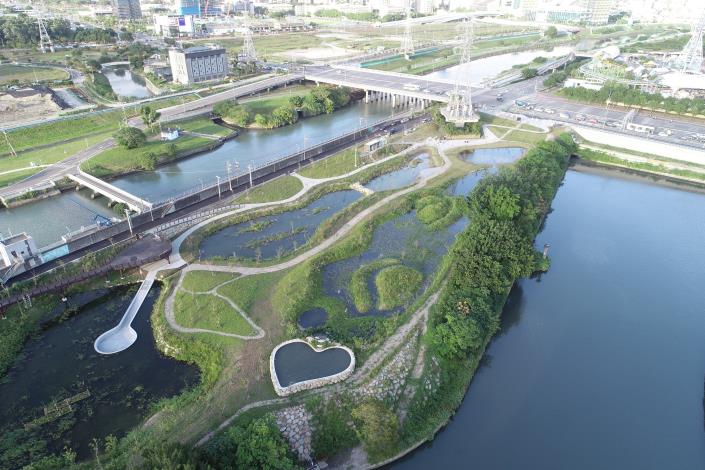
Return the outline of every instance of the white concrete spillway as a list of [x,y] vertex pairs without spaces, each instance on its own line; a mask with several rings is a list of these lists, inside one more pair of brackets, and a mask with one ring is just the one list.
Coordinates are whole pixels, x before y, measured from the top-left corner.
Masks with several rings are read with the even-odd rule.
[[383,71],[340,65],[335,66],[305,66],[304,71],[304,79],[320,83],[325,83],[389,95],[393,100],[399,97],[423,101],[448,103],[451,90],[455,87],[455,81]]
[[112,354],[120,352],[131,346],[137,340],[137,333],[131,326],[131,324],[147,296],[154,282],[157,270],[150,270],[117,326],[100,335],[94,342],[94,349],[101,354]]
[[126,204],[132,210],[138,213],[141,213],[151,208],[152,204],[144,200],[89,174],[80,170],[75,174],[69,174],[68,177],[79,185],[79,187],[85,187],[90,189],[96,193],[104,196],[114,202]]

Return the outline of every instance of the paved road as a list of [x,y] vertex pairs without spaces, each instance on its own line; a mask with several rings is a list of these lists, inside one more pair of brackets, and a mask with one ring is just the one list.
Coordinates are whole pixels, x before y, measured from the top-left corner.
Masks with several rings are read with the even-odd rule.
[[[637,111],[629,122],[655,127],[654,135],[621,129],[621,124],[630,110],[613,106],[587,104],[569,100],[543,90],[542,83],[546,77],[536,77],[536,78],[495,89],[484,89],[474,94],[474,102],[481,110],[492,111],[507,111],[532,117],[601,128],[673,144],[702,149],[705,139],[698,140],[688,137],[694,134],[701,134],[705,137],[705,120],[645,111]],[[517,99],[534,105],[534,109],[519,108],[514,104]],[[497,102],[498,93],[503,93],[504,102]]]

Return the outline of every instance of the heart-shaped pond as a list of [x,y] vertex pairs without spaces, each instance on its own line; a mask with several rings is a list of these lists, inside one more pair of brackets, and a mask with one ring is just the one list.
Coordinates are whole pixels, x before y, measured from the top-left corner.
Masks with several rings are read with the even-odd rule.
[[318,352],[306,343],[301,341],[295,341],[281,346],[276,352],[274,358],[274,366],[279,384],[283,387],[287,387],[293,384],[319,378],[331,376],[345,371],[351,363],[352,359],[351,354],[343,348],[334,347]]

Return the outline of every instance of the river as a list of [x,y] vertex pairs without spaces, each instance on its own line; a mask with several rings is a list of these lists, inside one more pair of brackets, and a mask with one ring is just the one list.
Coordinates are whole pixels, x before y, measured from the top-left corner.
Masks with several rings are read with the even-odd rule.
[[471,61],[469,64],[456,66],[433,72],[423,76],[425,77],[450,80],[455,80],[458,76],[469,77],[473,86],[481,86],[481,82],[495,77],[504,71],[510,69],[515,65],[526,64],[538,57],[554,58],[566,55],[572,51],[572,47],[562,46],[552,48],[550,51],[540,49],[511,53],[497,55]]
[[390,467],[402,469],[451,468],[511,469],[516,468],[563,469],[633,468],[644,469],[705,469],[705,435],[703,419],[703,380],[705,373],[705,320],[702,309],[705,280],[705,195],[684,190],[656,185],[646,180],[626,179],[612,175],[569,171],[554,201],[553,209],[535,243],[537,249],[550,242],[551,269],[539,278],[523,280],[515,285],[503,313],[502,329],[492,341],[459,410],[448,426],[429,443]]

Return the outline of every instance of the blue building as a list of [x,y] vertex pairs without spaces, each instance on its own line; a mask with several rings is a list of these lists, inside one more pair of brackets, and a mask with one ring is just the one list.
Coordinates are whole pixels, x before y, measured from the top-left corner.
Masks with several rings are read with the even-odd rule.
[[187,15],[200,16],[200,0],[177,0],[176,5],[177,13],[180,15]]

